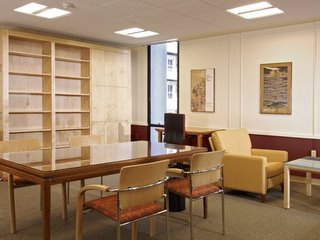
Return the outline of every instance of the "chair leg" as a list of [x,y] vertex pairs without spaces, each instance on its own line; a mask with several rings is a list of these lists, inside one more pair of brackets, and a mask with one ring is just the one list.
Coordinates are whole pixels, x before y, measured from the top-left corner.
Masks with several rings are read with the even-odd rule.
[[67,186],[66,186],[67,184],[66,183],[62,183],[61,185],[62,189],[62,219],[65,220],[67,219]]
[[[103,185],[104,181],[103,180],[103,176],[101,176],[100,180],[100,184]],[[100,194],[100,198],[104,197],[103,196],[103,192],[101,190]]]
[[137,240],[137,224],[138,223],[134,222],[130,225],[132,225],[132,230],[131,239],[133,240]]
[[189,225],[190,231],[190,236],[191,240],[193,240],[193,221],[192,214],[193,206],[193,202],[191,198],[189,198],[189,221],[190,227]]
[[267,194],[260,194],[260,201],[261,203],[265,203],[266,195]]
[[68,205],[70,202],[70,182],[67,182],[66,185],[66,201]]
[[208,199],[209,198],[205,197],[203,199],[203,210],[204,218],[207,219],[208,215]]
[[[81,188],[85,186],[85,181],[86,180],[82,179],[80,181],[80,186]],[[83,202],[85,202],[85,193],[83,196]]]
[[8,187],[9,197],[10,215],[10,227],[11,233],[15,233],[16,231],[16,223],[15,206],[14,189],[13,179],[13,175],[12,174],[8,174]]
[[169,201],[168,192],[166,189],[166,195],[164,203],[164,208],[167,210],[166,215],[166,240],[170,239],[169,238],[169,211],[168,207],[169,209],[169,204],[168,199]]
[[224,197],[224,192],[222,192],[221,196],[222,212],[222,234],[224,237],[225,233],[225,212]]
[[284,183],[282,183],[280,184],[281,188],[281,192],[284,193]]
[[84,203],[83,199],[83,195],[79,195],[77,201],[76,219],[76,240],[81,240],[82,238],[83,219],[83,203]]
[[155,218],[154,216],[149,218],[150,226],[150,240],[154,240],[155,232]]

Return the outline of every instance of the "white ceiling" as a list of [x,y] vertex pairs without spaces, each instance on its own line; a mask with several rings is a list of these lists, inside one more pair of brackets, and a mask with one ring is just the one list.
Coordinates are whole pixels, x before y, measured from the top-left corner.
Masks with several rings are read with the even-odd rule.
[[[126,46],[147,44],[166,41],[172,39],[181,40],[246,31],[320,20],[320,0],[266,0],[273,5],[283,10],[285,14],[251,20],[247,20],[224,11],[227,9],[261,1],[259,0],[29,0],[0,0],[0,27],[19,28],[64,35],[91,41],[95,41]],[[73,13],[65,17],[51,20],[15,12],[14,9],[32,1],[52,7],[62,8],[63,3],[69,3],[75,6],[69,10]],[[132,27],[137,27],[156,32],[160,35],[137,39],[119,35],[113,32]]]

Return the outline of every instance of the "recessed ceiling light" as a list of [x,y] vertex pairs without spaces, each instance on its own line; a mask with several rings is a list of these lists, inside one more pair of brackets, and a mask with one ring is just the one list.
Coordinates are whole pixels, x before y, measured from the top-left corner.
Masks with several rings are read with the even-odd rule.
[[271,7],[273,6],[267,2],[260,2],[252,4],[251,4],[239,7],[233,8],[226,11],[236,14],[238,14],[246,12],[254,11]]
[[40,4],[32,2],[30,3],[15,9],[13,10],[15,11],[28,14],[31,14],[41,10],[47,8],[47,6]]
[[283,11],[278,8],[273,7],[272,5],[265,1],[264,2],[260,2],[243,6],[227,10],[229,12],[237,15],[247,19],[251,19],[269,16],[283,13]]
[[46,18],[51,19],[67,15],[71,13],[70,11],[64,10],[57,8],[48,8],[47,6],[33,2],[20,7],[13,10],[15,11],[32,15]]
[[123,35],[128,35],[130,34],[144,31],[144,29],[139,28],[135,27],[134,28],[124,29],[125,30],[116,31],[115,33]]
[[151,31],[142,31],[144,32],[139,32],[131,34],[129,34],[130,37],[139,38],[149,37],[151,36],[158,35],[158,33]]
[[119,34],[136,38],[140,38],[147,37],[151,36],[158,35],[158,33],[151,31],[147,31],[143,29],[134,27],[136,28],[131,28],[118,31],[114,32],[117,34]]
[[248,19],[260,18],[261,17],[269,16],[283,13],[283,11],[278,8],[267,8],[269,9],[265,9],[257,11],[249,12],[241,14],[239,15],[242,17]]
[[36,16],[42,17],[50,19],[59,17],[67,15],[71,13],[72,12],[56,8],[50,8],[52,9],[45,10],[41,12],[36,14]]

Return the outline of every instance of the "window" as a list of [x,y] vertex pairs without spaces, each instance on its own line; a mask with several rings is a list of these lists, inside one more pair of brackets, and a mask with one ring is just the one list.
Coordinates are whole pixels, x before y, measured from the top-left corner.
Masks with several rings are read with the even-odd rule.
[[149,98],[148,107],[148,122],[150,134],[150,141],[157,141],[157,134],[154,128],[157,127],[162,127],[164,124],[164,113],[169,112],[178,113],[178,42],[171,42],[169,43],[157,44],[149,46],[148,51],[148,100]]

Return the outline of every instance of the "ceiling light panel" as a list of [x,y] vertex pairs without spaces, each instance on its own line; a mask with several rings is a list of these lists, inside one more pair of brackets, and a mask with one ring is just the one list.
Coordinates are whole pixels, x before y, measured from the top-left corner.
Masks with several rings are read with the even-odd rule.
[[14,9],[14,11],[28,14],[32,14],[39,11],[44,9],[48,7],[47,6],[40,4],[32,2],[32,3],[27,4],[21,7]]
[[273,6],[267,2],[258,2],[260,3],[256,3],[243,6],[235,8],[233,8],[226,11],[233,13],[234,14],[240,14],[242,13],[254,11],[271,7]]
[[145,30],[140,28],[134,27],[136,28],[131,28],[118,31],[115,32],[115,33],[123,35],[128,35],[134,33],[136,33],[144,31]]
[[243,6],[227,10],[229,12],[237,15],[246,19],[251,19],[264,17],[284,13],[281,9],[273,7],[272,5],[265,1],[261,2],[260,2]]
[[249,12],[241,14],[238,15],[240,16],[247,19],[253,19],[263,17],[270,16],[283,13],[283,11],[277,8],[267,8],[269,9],[265,9],[257,11]]
[[118,31],[114,32],[117,34],[119,34],[131,37],[138,38],[150,37],[151,36],[158,35],[158,33],[151,31],[147,31],[143,29],[134,27],[136,28],[131,28]]
[[59,17],[67,15],[71,13],[72,12],[56,8],[53,8],[46,10],[39,12],[41,13],[36,14],[36,16],[42,17],[50,19]]
[[131,34],[128,35],[128,36],[136,38],[141,38],[153,36],[158,35],[158,33],[151,31],[142,31],[144,32],[139,32]]

